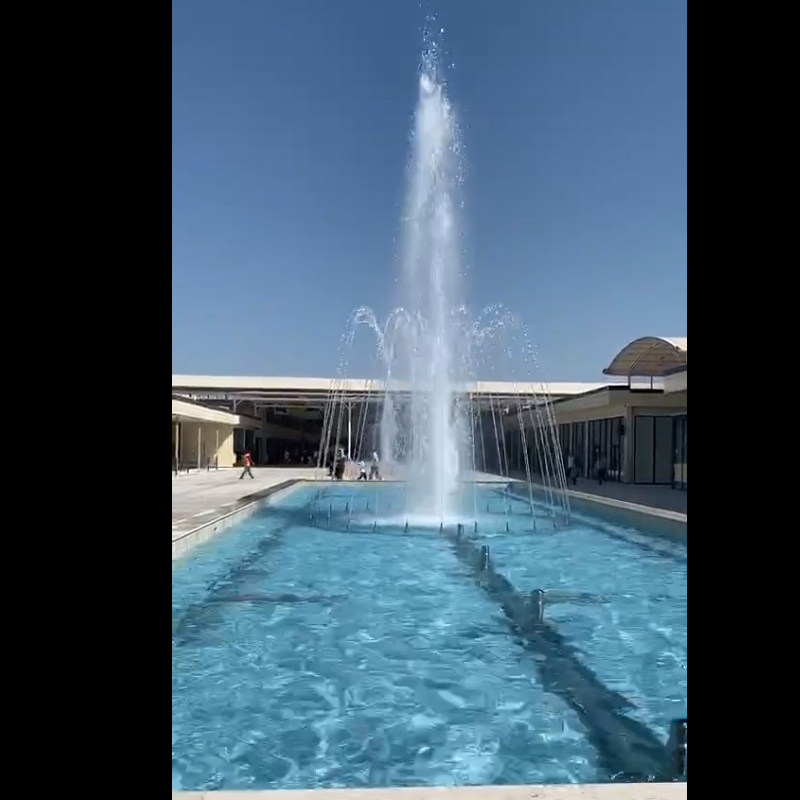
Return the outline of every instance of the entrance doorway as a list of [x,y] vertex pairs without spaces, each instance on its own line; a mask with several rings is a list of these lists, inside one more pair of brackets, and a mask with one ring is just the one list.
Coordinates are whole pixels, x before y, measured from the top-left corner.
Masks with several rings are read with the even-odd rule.
[[633,482],[639,484],[671,485],[673,481],[673,416],[636,416],[634,424],[634,459]]

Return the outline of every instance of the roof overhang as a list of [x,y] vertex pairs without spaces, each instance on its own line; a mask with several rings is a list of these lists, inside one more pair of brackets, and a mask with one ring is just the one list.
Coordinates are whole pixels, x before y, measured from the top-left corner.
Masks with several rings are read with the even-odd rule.
[[185,422],[204,423],[237,427],[260,427],[260,421],[253,418],[228,412],[220,409],[212,408],[184,400],[172,398],[172,422]]
[[687,366],[688,360],[688,337],[642,337],[629,343],[616,355],[609,366],[602,371],[605,375],[621,377],[661,377],[678,368]]
[[[222,400],[239,399],[288,405],[328,401],[333,394],[362,400],[379,399],[387,390],[401,394],[410,392],[412,386],[406,382],[362,379],[337,379],[294,377],[247,377],[172,375],[172,393],[186,394],[201,400]],[[549,383],[479,381],[453,384],[453,392],[457,394],[498,399],[548,395],[554,398],[578,395],[607,386],[603,383],[555,382]]]

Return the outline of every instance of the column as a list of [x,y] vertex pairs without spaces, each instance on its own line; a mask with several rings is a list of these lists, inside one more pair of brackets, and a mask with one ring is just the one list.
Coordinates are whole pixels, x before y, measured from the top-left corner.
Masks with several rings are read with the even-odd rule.
[[348,401],[347,408],[347,454],[348,460],[352,460],[352,421],[351,416],[352,405],[350,401]]
[[589,421],[585,421],[581,423],[584,429],[583,455],[582,453],[584,477],[588,479],[591,475],[592,464],[590,462],[590,438]]
[[632,483],[634,474],[635,441],[634,440],[635,416],[633,407],[627,407],[625,411],[624,423],[625,427],[623,449],[624,456],[623,467],[623,481],[626,483]]

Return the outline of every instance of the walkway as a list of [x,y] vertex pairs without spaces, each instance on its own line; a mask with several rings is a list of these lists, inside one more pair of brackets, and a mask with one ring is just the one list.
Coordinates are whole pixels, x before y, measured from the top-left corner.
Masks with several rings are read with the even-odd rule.
[[626,484],[613,482],[600,485],[595,481],[584,479],[578,479],[578,485],[570,488],[582,493],[651,507],[655,508],[687,514],[687,491],[674,490],[669,486],[661,486]]
[[[601,485],[595,480],[579,478],[576,486],[568,487],[574,492],[586,495],[592,495],[613,500],[617,500],[663,510],[687,514],[687,491],[673,490],[670,486],[629,484],[613,482],[608,482]],[[526,481],[525,473],[515,472],[512,477],[517,480]]]
[[275,486],[288,480],[297,479],[313,480],[318,471],[312,468],[253,468],[254,478],[239,480],[240,469],[221,469],[217,471],[182,473],[177,477],[172,472],[172,536],[173,540],[191,530],[225,514],[253,493]]

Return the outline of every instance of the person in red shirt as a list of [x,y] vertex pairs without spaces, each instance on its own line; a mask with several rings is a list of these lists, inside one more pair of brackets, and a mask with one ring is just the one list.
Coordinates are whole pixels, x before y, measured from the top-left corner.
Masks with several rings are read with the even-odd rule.
[[252,480],[254,477],[251,470],[253,462],[251,456],[249,452],[245,452],[243,458],[243,462],[244,468],[242,473],[239,479],[243,479],[247,474]]

